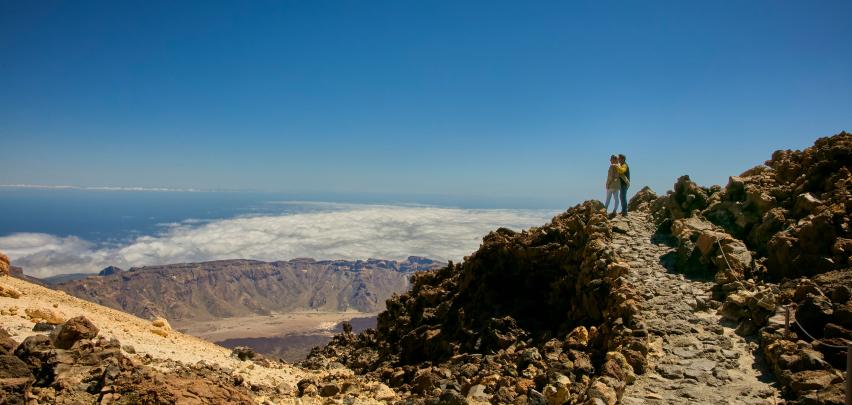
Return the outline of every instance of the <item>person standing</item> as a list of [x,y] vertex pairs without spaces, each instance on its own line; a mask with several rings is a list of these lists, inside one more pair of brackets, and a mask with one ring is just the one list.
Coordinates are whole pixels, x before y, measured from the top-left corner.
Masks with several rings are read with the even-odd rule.
[[619,191],[621,186],[620,180],[618,158],[616,155],[611,155],[610,160],[610,165],[607,176],[606,185],[605,183],[606,190],[605,211],[608,211],[608,209],[611,198],[614,200],[614,208],[612,214],[613,216],[617,213],[619,202]]
[[619,192],[622,209],[622,215],[626,216],[628,214],[627,191],[630,185],[630,169],[626,161],[626,156],[623,154],[618,154],[618,165],[619,183],[620,187]]

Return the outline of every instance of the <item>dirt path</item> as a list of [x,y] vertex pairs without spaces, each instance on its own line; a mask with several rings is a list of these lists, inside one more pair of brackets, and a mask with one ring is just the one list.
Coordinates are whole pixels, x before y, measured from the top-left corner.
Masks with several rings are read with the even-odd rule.
[[693,280],[668,271],[660,259],[673,248],[652,241],[653,226],[644,213],[632,213],[627,218],[619,216],[613,220],[615,229],[614,244],[619,256],[632,266],[628,278],[646,300],[641,319],[646,326],[652,346],[648,371],[627,388],[622,403],[627,404],[661,404],[684,403],[717,404],[773,404],[780,401],[779,391],[773,386],[774,376],[763,371],[763,367],[755,357],[756,343],[750,342],[734,333],[734,325],[726,324],[707,304],[713,283],[709,281]]

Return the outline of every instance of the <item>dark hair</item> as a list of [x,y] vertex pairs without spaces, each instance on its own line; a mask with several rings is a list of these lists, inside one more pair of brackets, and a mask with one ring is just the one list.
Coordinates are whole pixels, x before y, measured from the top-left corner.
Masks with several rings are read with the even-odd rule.
[[626,156],[623,154],[619,154],[618,157],[621,161],[622,160],[626,161]]
[[613,155],[610,156],[610,160],[616,159],[617,161],[618,157],[617,156],[613,154]]

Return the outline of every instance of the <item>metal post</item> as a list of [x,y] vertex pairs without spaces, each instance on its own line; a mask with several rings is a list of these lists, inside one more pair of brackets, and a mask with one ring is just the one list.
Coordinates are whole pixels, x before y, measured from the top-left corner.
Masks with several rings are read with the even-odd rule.
[[852,346],[847,346],[847,360],[846,383],[846,405],[852,405]]
[[789,326],[790,320],[790,306],[788,305],[786,306],[785,307],[785,333],[784,335],[785,339],[788,339],[790,334],[790,324]]

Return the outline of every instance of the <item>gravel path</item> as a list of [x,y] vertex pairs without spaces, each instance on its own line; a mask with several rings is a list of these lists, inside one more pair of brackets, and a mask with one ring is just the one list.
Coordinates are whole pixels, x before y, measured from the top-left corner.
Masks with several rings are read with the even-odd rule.
[[614,218],[614,244],[621,259],[632,266],[628,278],[646,300],[641,320],[646,326],[651,344],[648,371],[627,388],[622,400],[623,404],[665,404],[682,403],[705,404],[768,404],[783,403],[777,389],[773,386],[774,378],[755,357],[757,344],[734,334],[735,325],[727,324],[709,307],[711,281],[693,280],[667,270],[663,264],[665,255],[673,251],[672,247],[652,241],[654,227],[644,213],[632,213],[627,217]]

